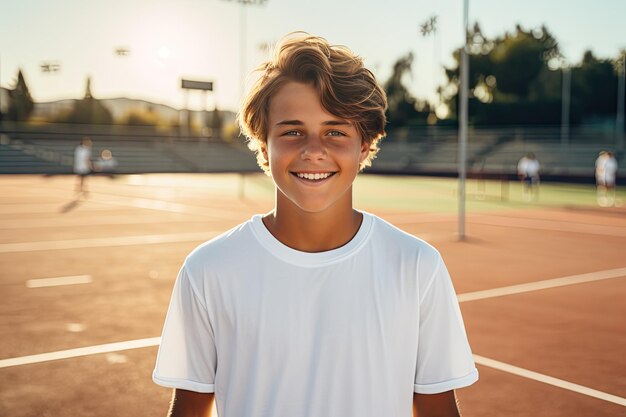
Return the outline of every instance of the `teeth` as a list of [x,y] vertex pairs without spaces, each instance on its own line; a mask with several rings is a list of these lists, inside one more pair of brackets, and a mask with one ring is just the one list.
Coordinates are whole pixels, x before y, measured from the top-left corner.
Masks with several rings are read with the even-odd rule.
[[297,177],[310,180],[317,180],[324,179],[328,178],[331,174],[332,173],[297,173]]

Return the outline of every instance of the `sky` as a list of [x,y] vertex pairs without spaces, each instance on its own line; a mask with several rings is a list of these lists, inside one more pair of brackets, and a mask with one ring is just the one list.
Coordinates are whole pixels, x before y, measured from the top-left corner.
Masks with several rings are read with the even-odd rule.
[[[236,0],[0,0],[0,85],[8,89],[14,86],[18,68],[22,69],[34,100],[39,102],[83,97],[87,75],[91,77],[92,94],[97,98],[129,97],[197,110],[217,106],[221,109],[237,110],[243,92],[254,78],[248,74],[269,56],[265,45],[277,43],[288,32],[303,31],[327,38],[330,43],[346,45],[361,57],[382,83],[390,76],[393,62],[412,51],[415,56],[412,75],[407,81],[412,92],[421,99],[433,97],[436,85],[444,82],[442,65],[453,66],[452,51],[462,44],[462,16],[463,0],[268,0],[263,4],[242,5]],[[527,30],[545,25],[557,39],[567,60],[572,63],[579,62],[585,50],[590,49],[600,58],[616,58],[620,49],[626,49],[626,0],[469,0],[469,23],[478,22],[487,37],[495,37],[514,30],[517,23]],[[184,93],[180,86],[182,78],[214,82],[214,91],[205,96],[195,91]],[[436,36],[422,37],[418,26],[435,14],[439,20]],[[46,73],[41,70],[42,63],[57,63],[60,71]],[[125,57],[114,52],[121,47],[130,51]],[[241,54],[241,39],[245,40],[245,53]]]

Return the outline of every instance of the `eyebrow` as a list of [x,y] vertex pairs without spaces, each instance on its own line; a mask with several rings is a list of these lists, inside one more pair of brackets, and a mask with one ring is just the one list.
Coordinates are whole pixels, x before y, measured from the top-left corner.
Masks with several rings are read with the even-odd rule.
[[[351,124],[350,122],[343,120],[330,120],[323,122],[322,125],[329,126],[350,126]],[[289,126],[293,125],[300,126],[305,124],[300,120],[284,120],[277,123],[276,122],[276,126],[282,126],[286,125]]]

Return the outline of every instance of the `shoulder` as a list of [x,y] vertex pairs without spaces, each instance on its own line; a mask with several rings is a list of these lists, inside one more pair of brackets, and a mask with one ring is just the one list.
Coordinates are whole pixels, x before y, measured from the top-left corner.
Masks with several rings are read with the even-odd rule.
[[406,257],[416,257],[417,262],[422,266],[432,265],[433,269],[441,260],[441,256],[438,250],[426,241],[401,229],[382,219],[374,215],[368,214],[372,216],[373,228],[373,233],[372,237],[376,245],[387,254],[394,252],[402,255]]
[[192,275],[204,275],[204,271],[211,270],[215,271],[221,268],[225,268],[234,263],[241,262],[249,251],[253,250],[256,240],[254,235],[251,230],[251,221],[246,221],[219,235],[208,241],[201,244],[191,251],[184,261],[184,268]]
[[447,271],[440,253],[437,249],[424,240],[406,232],[374,215],[372,238],[372,262],[388,271],[397,270],[400,276],[408,278],[410,282],[416,282],[419,289],[418,294],[426,293],[428,287],[432,284],[433,280]]

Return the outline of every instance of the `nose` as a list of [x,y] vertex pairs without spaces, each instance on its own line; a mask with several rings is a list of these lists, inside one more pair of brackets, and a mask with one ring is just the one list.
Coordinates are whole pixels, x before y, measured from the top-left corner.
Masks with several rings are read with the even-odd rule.
[[327,155],[325,147],[323,142],[321,138],[318,134],[309,134],[303,144],[301,155],[302,159],[307,160],[315,160],[324,159]]

